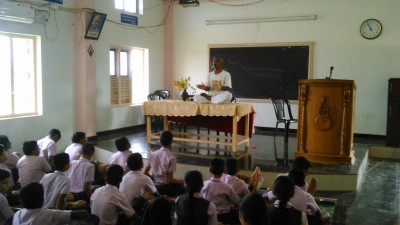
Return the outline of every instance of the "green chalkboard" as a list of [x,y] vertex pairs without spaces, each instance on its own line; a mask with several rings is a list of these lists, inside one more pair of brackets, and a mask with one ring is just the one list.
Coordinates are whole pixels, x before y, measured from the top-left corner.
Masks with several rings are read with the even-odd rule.
[[256,45],[210,45],[209,50],[210,72],[213,68],[212,61],[215,55],[221,56],[224,60],[224,69],[231,74],[233,88],[232,92],[235,98],[259,99],[278,98],[285,98],[291,100],[298,100],[298,79],[308,79],[312,77],[313,42],[305,43],[276,43],[254,46]]

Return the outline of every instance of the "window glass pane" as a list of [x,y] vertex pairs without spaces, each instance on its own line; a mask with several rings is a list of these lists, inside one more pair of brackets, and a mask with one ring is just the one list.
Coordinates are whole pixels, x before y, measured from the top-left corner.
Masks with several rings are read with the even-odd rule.
[[1,86],[0,91],[0,105],[1,103],[0,112],[0,116],[5,115],[10,115],[12,112],[11,89],[11,73],[10,42],[10,38],[6,36],[0,35],[0,50],[1,48],[0,55],[0,82]]
[[116,70],[115,63],[116,61],[115,56],[115,52],[114,50],[110,50],[109,52],[110,70],[110,75],[116,75]]
[[18,114],[23,113],[32,113],[36,111],[35,108],[36,99],[35,88],[35,79],[34,62],[33,41],[32,39],[18,38],[12,38],[13,52],[13,63],[14,75],[13,79],[14,85],[14,113]]
[[129,70],[128,61],[128,52],[124,51],[121,51],[120,54],[120,75],[123,76],[128,76],[128,68]]
[[123,9],[124,3],[123,4],[124,0],[115,0],[115,8],[118,9]]
[[138,13],[142,15],[143,15],[143,0],[138,0]]
[[136,10],[136,0],[124,0],[124,10],[130,12],[134,12],[135,14]]

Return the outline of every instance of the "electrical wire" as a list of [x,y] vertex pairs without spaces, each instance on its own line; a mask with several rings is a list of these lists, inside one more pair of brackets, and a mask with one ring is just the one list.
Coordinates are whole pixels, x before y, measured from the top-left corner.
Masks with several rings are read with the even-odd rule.
[[209,1],[219,5],[226,6],[231,6],[235,7],[240,6],[247,6],[260,3],[264,1],[265,0],[259,0],[251,3],[241,4],[229,4],[218,2],[214,0],[209,0]]
[[45,36],[47,40],[52,41],[54,41],[58,39],[60,31],[59,32],[59,28],[56,14],[56,10],[54,9],[52,9],[55,20],[55,22],[57,30],[56,36],[54,38],[50,38],[47,31],[47,23],[44,23]]

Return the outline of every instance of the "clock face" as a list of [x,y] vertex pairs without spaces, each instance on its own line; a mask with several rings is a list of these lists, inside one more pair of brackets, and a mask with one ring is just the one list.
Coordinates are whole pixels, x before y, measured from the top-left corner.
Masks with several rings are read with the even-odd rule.
[[367,19],[361,24],[360,29],[360,33],[364,38],[369,39],[374,39],[378,37],[381,34],[382,30],[382,26],[380,22],[378,20],[374,19]]

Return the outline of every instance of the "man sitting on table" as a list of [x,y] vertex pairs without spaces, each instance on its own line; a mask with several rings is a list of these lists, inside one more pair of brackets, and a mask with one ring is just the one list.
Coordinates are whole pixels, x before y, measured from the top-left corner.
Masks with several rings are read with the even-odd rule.
[[215,56],[213,59],[214,70],[209,73],[208,78],[206,84],[203,83],[198,85],[196,87],[209,93],[203,93],[194,96],[194,102],[207,102],[211,101],[213,103],[230,103],[233,95],[229,92],[232,88],[231,77],[230,73],[222,69],[222,66],[224,62],[223,58],[219,56]]

